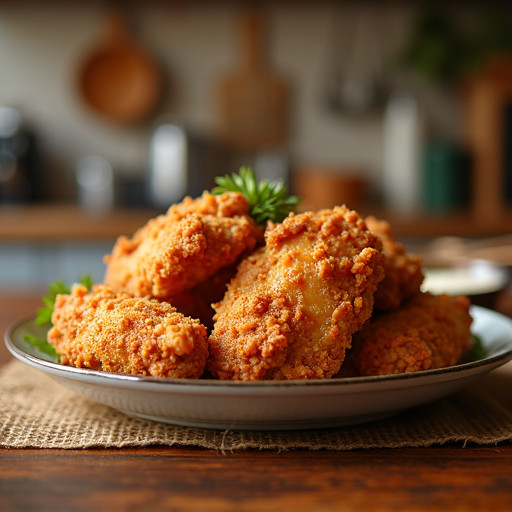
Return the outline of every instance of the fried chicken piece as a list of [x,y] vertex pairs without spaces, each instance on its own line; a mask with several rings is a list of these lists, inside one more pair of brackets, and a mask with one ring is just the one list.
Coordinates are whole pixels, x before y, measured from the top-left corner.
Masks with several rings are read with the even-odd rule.
[[201,283],[221,269],[235,263],[245,254],[253,250],[262,240],[262,230],[249,215],[249,204],[240,193],[228,193],[217,196],[205,192],[202,197],[196,199],[186,198],[181,204],[171,206],[166,214],[152,219],[135,233],[131,239],[122,236],[117,241],[111,254],[105,257],[107,267],[104,282],[116,290],[140,297],[148,296],[166,300]]
[[110,372],[144,376],[175,378],[198,378],[203,374],[208,353],[205,327],[198,321],[180,314],[170,304],[153,299],[135,298],[123,293],[117,293],[107,286],[97,285],[90,294],[84,286],[79,285],[69,294],[57,296],[52,320],[53,326],[48,333],[48,340],[60,356],[62,364]]
[[237,265],[233,265],[222,269],[209,278],[189,290],[184,291],[177,295],[170,298],[169,301],[179,312],[187,316],[198,318],[208,331],[213,330],[213,319],[215,312],[212,305],[221,301],[227,291],[227,287],[231,279],[235,276],[237,269]]
[[249,211],[249,205],[246,199],[241,193],[229,192],[217,195],[213,195],[205,190],[200,197],[195,198],[185,197],[182,202],[171,205],[165,215],[174,217],[178,219],[185,217],[191,213],[195,213],[199,215],[211,215],[221,217],[233,217],[247,215]]
[[403,301],[418,293],[424,277],[422,270],[422,262],[420,257],[407,252],[403,245],[394,240],[391,226],[388,222],[369,215],[365,220],[369,229],[379,236],[383,244],[385,277],[378,286],[375,296],[375,308],[382,311],[397,309]]
[[460,359],[464,351],[469,350],[471,337],[470,328],[472,321],[469,311],[470,302],[468,298],[463,296],[453,297],[446,295],[433,295],[429,293],[418,293],[411,299],[405,302],[400,309],[382,314],[373,319],[360,331],[354,335],[353,347],[347,358],[356,368],[361,376],[405,373],[444,367],[456,364]]
[[221,379],[244,380],[263,380],[328,378],[337,372],[351,343],[352,334],[359,329],[370,316],[373,305],[373,296],[378,282],[383,278],[381,243],[377,236],[367,230],[364,222],[356,213],[343,206],[328,210],[291,215],[280,224],[268,226],[266,233],[266,247],[260,249],[243,261],[223,300],[215,306],[214,328],[209,338],[210,357],[207,366],[212,376]]

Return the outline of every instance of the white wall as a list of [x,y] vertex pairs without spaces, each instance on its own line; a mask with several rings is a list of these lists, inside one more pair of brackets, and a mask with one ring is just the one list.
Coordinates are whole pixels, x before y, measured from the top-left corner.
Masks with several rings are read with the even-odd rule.
[[[48,155],[72,174],[77,158],[86,153],[98,153],[109,159],[118,173],[137,174],[145,171],[150,125],[126,128],[112,126],[92,114],[81,101],[75,85],[77,68],[80,60],[99,39],[104,28],[105,12],[100,6],[86,2],[30,3],[3,2],[0,6],[0,104],[20,105],[27,118],[36,128]],[[340,118],[328,115],[322,105],[322,94],[332,63],[332,30],[335,25],[337,11],[328,3],[286,3],[265,8],[268,25],[269,65],[290,82],[292,115],[289,149],[295,163],[320,163],[363,167],[371,178],[379,177],[381,156],[381,119],[377,116],[361,119]],[[172,83],[162,104],[161,111],[188,125],[209,131],[214,129],[217,115],[215,88],[221,78],[237,64],[237,12],[233,5],[219,3],[213,6],[203,2],[191,7],[176,7],[157,2],[148,5],[141,2],[128,10],[137,39],[160,60]],[[378,29],[377,51],[381,51],[385,60],[395,53],[407,34],[407,26],[412,14],[406,4],[372,2],[371,20]],[[341,20],[342,32],[349,33],[354,22],[353,13]],[[351,42],[345,40],[339,54],[340,60]]]

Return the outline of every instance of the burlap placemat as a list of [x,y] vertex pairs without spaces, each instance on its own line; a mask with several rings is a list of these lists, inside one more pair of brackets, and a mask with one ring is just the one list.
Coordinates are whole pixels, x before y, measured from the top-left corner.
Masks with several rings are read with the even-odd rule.
[[63,387],[44,374],[17,361],[13,361],[0,371],[0,446],[12,448],[48,448],[139,447],[152,445],[185,446],[227,451],[249,449],[288,450],[292,449],[333,450],[403,447],[425,447],[453,442],[458,443],[495,444],[512,439],[512,363],[492,372],[467,389],[450,397],[406,412],[393,418],[357,426],[320,430],[273,432],[255,432],[221,431],[173,426],[130,417],[81,397]]

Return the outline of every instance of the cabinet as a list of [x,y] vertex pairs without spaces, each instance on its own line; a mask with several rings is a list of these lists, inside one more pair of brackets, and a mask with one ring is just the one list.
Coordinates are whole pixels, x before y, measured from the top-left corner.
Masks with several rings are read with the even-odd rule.
[[512,166],[510,155],[512,148],[512,127],[510,121],[512,102],[512,58],[508,57],[495,56],[490,58],[481,73],[470,82],[465,93],[465,130],[466,144],[470,151],[473,163],[473,177],[472,184],[473,192],[472,215],[476,225],[493,225],[511,217],[512,205],[507,201],[506,192],[512,178]]

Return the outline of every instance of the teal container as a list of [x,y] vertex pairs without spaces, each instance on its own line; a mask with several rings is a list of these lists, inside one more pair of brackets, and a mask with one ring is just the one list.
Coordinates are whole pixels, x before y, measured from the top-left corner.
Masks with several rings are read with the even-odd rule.
[[426,211],[443,213],[461,210],[469,206],[470,199],[470,187],[471,181],[469,159],[468,154],[455,144],[444,141],[431,141],[425,146],[423,157],[422,195],[422,205]]

